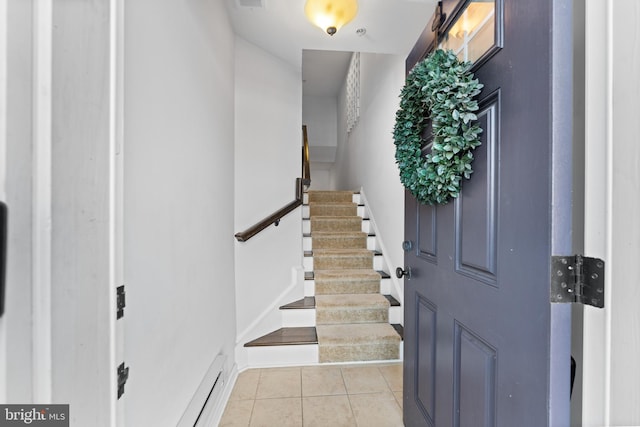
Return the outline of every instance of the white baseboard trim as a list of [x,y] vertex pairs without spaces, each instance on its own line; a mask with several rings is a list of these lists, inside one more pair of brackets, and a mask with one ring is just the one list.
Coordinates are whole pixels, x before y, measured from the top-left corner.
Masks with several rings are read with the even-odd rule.
[[302,267],[292,267],[292,283],[279,295],[272,302],[246,329],[237,335],[236,344],[242,343],[249,338],[254,338],[255,334],[254,330],[262,323],[264,319],[275,311],[278,311],[279,307],[283,304],[283,300],[299,286],[302,288],[304,281],[304,272]]
[[401,303],[401,307],[404,307],[404,291],[403,287],[397,278],[394,276],[391,262],[388,256],[388,251],[387,251],[376,223],[373,213],[370,209],[363,186],[360,190],[360,203],[364,204],[369,218],[369,226],[375,235],[379,249],[382,253],[383,262],[384,266],[388,268],[393,289],[390,293]]

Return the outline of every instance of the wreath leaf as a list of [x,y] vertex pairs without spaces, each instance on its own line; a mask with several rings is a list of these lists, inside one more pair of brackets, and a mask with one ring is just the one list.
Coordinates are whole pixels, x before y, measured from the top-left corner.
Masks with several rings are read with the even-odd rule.
[[[399,168],[400,182],[423,204],[443,204],[460,194],[462,178],[469,179],[472,172],[473,150],[480,145],[480,135],[482,130],[476,122],[478,105],[474,97],[479,94],[483,86],[470,71],[471,63],[460,61],[453,51],[437,49],[424,60],[417,64],[409,74],[400,94],[400,107],[397,112],[393,135],[396,148],[395,158]],[[429,154],[423,156],[422,149],[425,143],[422,136],[429,119],[432,123],[433,143]]]

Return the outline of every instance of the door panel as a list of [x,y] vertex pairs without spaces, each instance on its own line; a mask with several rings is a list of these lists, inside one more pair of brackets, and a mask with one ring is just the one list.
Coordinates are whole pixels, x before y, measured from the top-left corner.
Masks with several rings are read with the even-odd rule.
[[[571,23],[555,11],[571,7],[571,1],[531,2],[524,0],[496,1],[499,38],[504,44],[476,66],[474,72],[484,85],[479,101],[478,122],[483,129],[481,146],[475,150],[472,179],[464,181],[459,197],[443,206],[422,206],[407,192],[405,200],[405,239],[415,243],[405,256],[405,268],[411,268],[411,278],[405,278],[404,416],[406,426],[472,426],[535,427],[568,425],[570,357],[567,345],[559,345],[571,335],[565,307],[552,306],[549,300],[550,258],[555,248],[570,248],[570,223],[563,222],[562,232],[554,232],[557,218],[571,218],[570,198],[557,197],[557,190],[570,194],[571,183],[558,176],[558,165],[571,163],[571,134],[560,130],[571,125],[571,119],[556,120],[564,114],[554,105],[564,105],[558,98],[572,95],[551,88],[573,86],[554,71],[554,38],[571,38]],[[449,1],[444,5],[452,10],[465,3]],[[424,49],[424,33],[415,49]],[[415,64],[407,60],[408,70]]]
[[480,337],[456,321],[454,334],[455,338],[454,359],[454,426],[495,426],[496,412],[496,374],[497,350]]
[[433,262],[437,262],[437,212],[435,207],[427,205],[418,205],[419,212],[418,219],[418,223],[419,233],[418,238],[419,256],[427,260],[431,260]]
[[416,336],[418,344],[417,352],[419,361],[416,378],[418,403],[423,414],[428,421],[433,426],[435,403],[435,372],[436,366],[435,361],[436,339],[436,308],[428,299],[418,295],[417,304],[417,330],[421,331]]
[[497,173],[497,159],[499,135],[499,129],[497,125],[500,114],[499,107],[499,93],[491,96],[480,109],[478,115],[478,121],[483,131],[481,138],[482,145],[474,151],[474,156],[472,180],[465,182],[461,193],[455,202],[455,267],[457,272],[497,287],[497,241],[498,221],[497,208],[499,177]]

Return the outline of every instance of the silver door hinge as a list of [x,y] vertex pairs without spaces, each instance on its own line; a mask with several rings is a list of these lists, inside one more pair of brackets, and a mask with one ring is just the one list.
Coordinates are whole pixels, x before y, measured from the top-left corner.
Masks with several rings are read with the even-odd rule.
[[551,256],[551,291],[550,296],[551,302],[560,303],[580,303],[600,308],[604,308],[604,286],[605,264],[603,260],[596,258],[585,257],[581,255],[574,255],[570,256]]

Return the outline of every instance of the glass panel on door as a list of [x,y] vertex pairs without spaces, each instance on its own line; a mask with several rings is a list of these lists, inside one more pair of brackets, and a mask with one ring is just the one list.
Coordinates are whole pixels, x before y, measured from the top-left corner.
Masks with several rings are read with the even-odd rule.
[[446,50],[453,50],[457,55],[460,60],[475,62],[494,46],[496,41],[495,8],[495,0],[473,1],[468,2],[463,11],[456,20],[451,28],[444,37],[439,47]]

